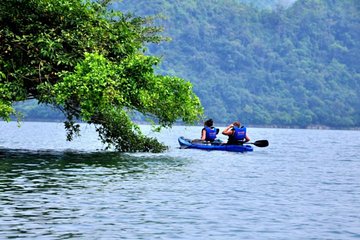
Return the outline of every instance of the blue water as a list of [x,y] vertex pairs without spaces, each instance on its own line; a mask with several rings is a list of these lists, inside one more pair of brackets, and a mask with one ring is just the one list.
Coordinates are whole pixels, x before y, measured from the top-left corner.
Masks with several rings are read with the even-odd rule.
[[62,123],[23,123],[22,128],[17,128],[16,123],[0,123],[0,239],[20,238],[27,239],[360,239],[360,131],[308,130],[248,128],[252,140],[268,139],[271,146],[264,148],[254,147],[254,152],[248,153],[212,152],[178,148],[177,137],[181,135],[190,138],[198,138],[201,127],[176,127],[158,134],[150,133],[147,126],[142,127],[145,133],[158,138],[169,146],[169,151],[161,154],[150,154],[146,153],[126,154],[98,151],[102,147],[93,128],[83,125],[82,136],[73,142],[66,142]]

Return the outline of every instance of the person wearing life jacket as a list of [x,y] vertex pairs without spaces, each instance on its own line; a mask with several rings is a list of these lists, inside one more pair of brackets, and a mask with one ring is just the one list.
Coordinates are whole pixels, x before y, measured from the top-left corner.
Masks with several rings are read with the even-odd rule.
[[213,142],[216,138],[217,134],[219,133],[219,129],[214,127],[213,124],[213,120],[211,119],[209,119],[204,122],[204,127],[201,132],[201,139],[202,141],[206,141]]
[[242,144],[247,142],[251,140],[250,139],[247,134],[246,127],[242,126],[241,126],[240,122],[236,121],[225,128],[222,134],[226,135],[229,137],[227,143],[229,145],[242,145]]

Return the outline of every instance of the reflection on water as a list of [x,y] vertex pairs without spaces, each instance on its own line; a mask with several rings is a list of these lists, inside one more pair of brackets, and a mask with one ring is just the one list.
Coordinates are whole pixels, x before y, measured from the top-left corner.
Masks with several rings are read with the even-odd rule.
[[[198,137],[201,127],[176,127],[159,136],[171,149],[163,154],[122,154],[114,152],[98,152],[95,131],[84,132],[85,137],[71,144],[64,141],[62,130],[56,124],[30,123],[23,132],[16,129],[2,127],[0,122],[0,239],[20,238],[31,239],[220,239],[359,239],[360,235],[360,201],[360,163],[359,159],[360,131],[332,131],[273,129],[249,129],[253,140],[268,139],[271,144],[266,148],[256,148],[249,154],[204,151],[178,148],[177,137],[182,135],[192,138]],[[53,135],[46,135],[51,130]]]
[[[86,233],[94,231],[94,223],[98,221],[98,228],[94,233],[98,232],[105,225],[104,231],[116,223],[116,212],[123,211],[118,217],[124,216],[126,221],[131,221],[134,216],[134,212],[142,211],[142,207],[139,201],[145,201],[144,196],[147,192],[148,184],[154,181],[154,178],[161,179],[169,174],[181,170],[187,160],[179,160],[169,157],[142,157],[112,152],[99,152],[95,153],[50,151],[28,151],[12,149],[0,149],[0,207],[2,214],[0,218],[0,229],[1,235],[7,238],[14,238],[23,237],[28,238],[47,237],[61,239],[76,238],[99,239],[94,235]],[[104,237],[104,233],[98,235]]]
[[[0,149],[0,172],[2,180],[7,179],[28,178],[35,181],[41,176],[43,183],[47,182],[53,178],[61,179],[63,178],[67,181],[74,181],[73,177],[78,176],[82,178],[86,176],[89,177],[107,175],[115,175],[120,178],[125,177],[130,174],[155,174],[159,171],[165,170],[167,171],[176,169],[184,165],[186,161],[164,156],[160,158],[157,154],[152,157],[150,155],[141,157],[128,154],[113,152],[72,152],[50,151],[31,151],[12,149]],[[73,178],[68,178],[70,176]]]

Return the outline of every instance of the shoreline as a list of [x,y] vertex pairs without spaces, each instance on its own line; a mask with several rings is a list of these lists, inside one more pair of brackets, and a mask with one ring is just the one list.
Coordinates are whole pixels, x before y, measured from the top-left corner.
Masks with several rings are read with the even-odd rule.
[[[346,127],[342,128],[340,127],[336,128],[328,126],[322,125],[310,125],[305,127],[295,126],[285,126],[272,124],[270,125],[264,125],[248,124],[250,125],[245,125],[249,128],[260,128],[281,129],[294,129],[315,130],[343,130],[360,131],[360,127]],[[47,122],[62,123],[67,119],[21,119],[20,124],[24,122]],[[179,123],[174,123],[173,126],[199,126],[199,127],[203,126],[202,124],[198,124],[190,125]],[[145,121],[132,121],[136,124],[139,125],[152,125]],[[216,126],[221,127],[225,127],[229,124],[223,123],[218,123],[220,124],[216,124]],[[12,119],[8,122],[17,122],[17,120],[16,119]],[[7,122],[0,119],[0,122]],[[81,122],[78,123],[87,123],[79,121]]]

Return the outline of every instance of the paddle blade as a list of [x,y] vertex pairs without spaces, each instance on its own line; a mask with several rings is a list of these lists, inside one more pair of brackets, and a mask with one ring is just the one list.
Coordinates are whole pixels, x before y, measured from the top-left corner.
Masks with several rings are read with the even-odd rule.
[[259,141],[255,141],[253,144],[258,147],[267,147],[269,144],[268,140],[257,140]]

